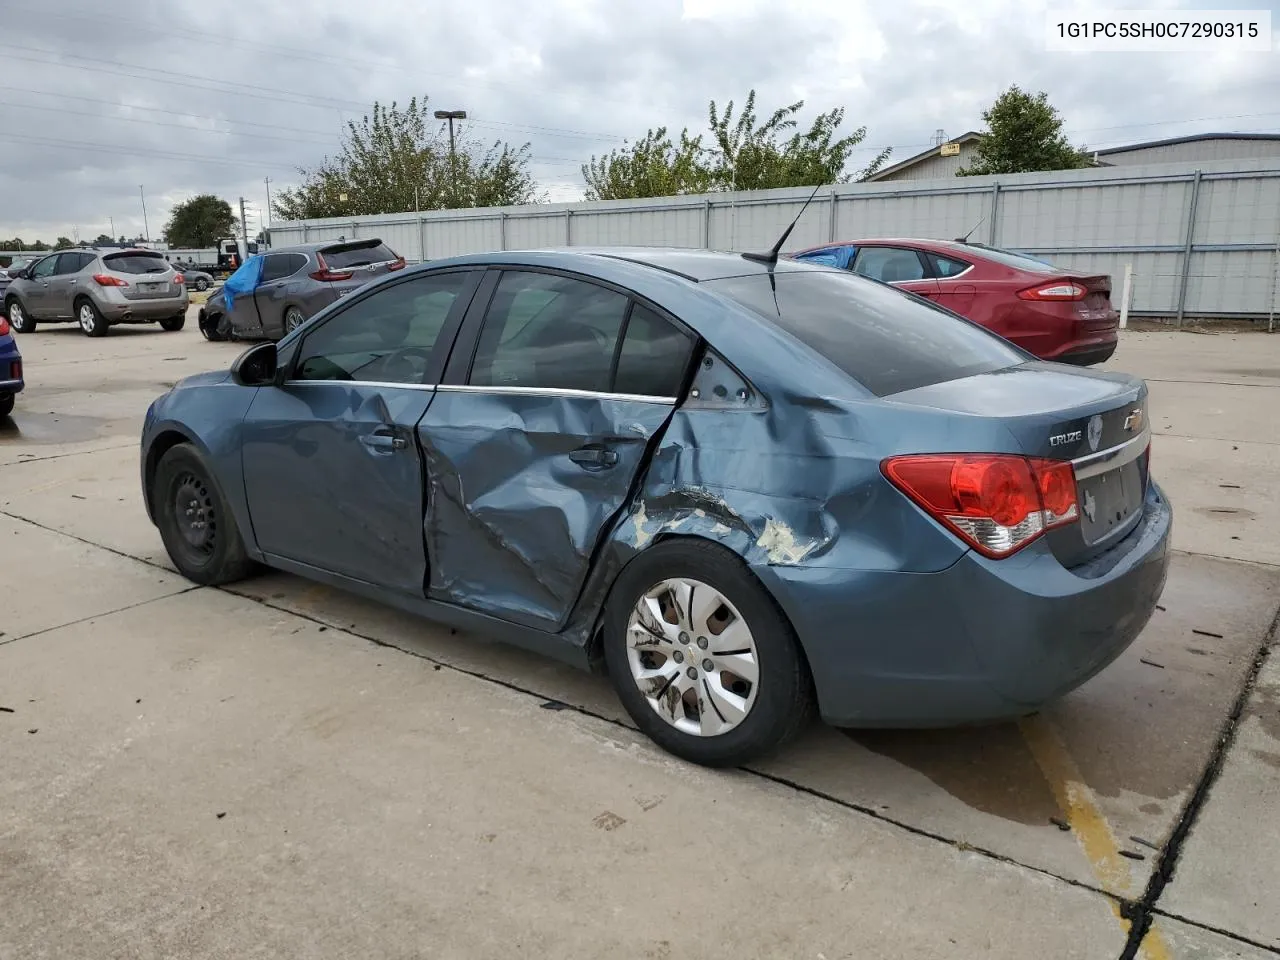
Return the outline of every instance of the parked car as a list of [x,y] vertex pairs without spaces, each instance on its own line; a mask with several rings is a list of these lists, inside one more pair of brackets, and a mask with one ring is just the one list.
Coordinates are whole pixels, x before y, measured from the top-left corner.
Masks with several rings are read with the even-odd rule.
[[977,322],[1042,359],[1086,365],[1101,363],[1112,357],[1118,343],[1118,314],[1110,302],[1111,277],[1068,270],[1043,261],[992,247],[959,241],[890,239],[850,241],[813,248],[793,255],[795,259],[829,265],[902,287]]
[[180,270],[187,288],[203,292],[213,286],[215,279],[210,273],[200,270],[191,265],[175,264],[175,269]]
[[23,363],[18,347],[12,334],[9,322],[4,313],[0,311],[0,417],[7,417],[14,409],[17,394],[24,389]]
[[34,262],[31,258],[18,258],[11,261],[8,267],[0,273],[11,279],[28,266]]
[[1084,682],[1126,649],[1150,618],[1169,566],[1170,507],[1150,475],[1146,384],[1136,377],[1050,365],[938,306],[845,271],[700,251],[579,249],[466,255],[386,276],[323,311],[279,342],[254,345],[226,371],[189,377],[150,405],[140,441],[145,504],[177,569],[197,584],[227,584],[266,564],[586,666],[603,664],[636,725],[672,753],[703,764],[741,764],[788,739],[815,707],[833,725],[935,726],[1024,715]]
[[263,255],[258,263],[251,259],[242,269],[261,271],[252,279],[252,294],[231,296],[232,308],[228,307],[228,290],[217,292],[200,310],[198,322],[201,333],[211,340],[268,338],[278,340],[324,307],[351,293],[371,280],[404,267],[405,260],[379,239],[319,242],[276,249]]
[[33,333],[40,322],[78,322],[85,334],[96,337],[106,335],[111,325],[157,322],[165,331],[177,331],[183,328],[189,297],[181,274],[172,268],[161,253],[142,249],[105,250],[77,249],[51,254],[22,270],[5,292],[4,304],[13,328],[20,333]]

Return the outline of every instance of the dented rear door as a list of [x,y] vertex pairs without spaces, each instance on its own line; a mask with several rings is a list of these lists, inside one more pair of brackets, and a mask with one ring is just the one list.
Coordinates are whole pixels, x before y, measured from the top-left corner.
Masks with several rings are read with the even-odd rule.
[[521,269],[493,271],[476,298],[444,382],[418,428],[428,483],[426,538],[432,559],[428,596],[527,625],[555,631],[568,619],[600,540],[627,504],[656,439],[670,419],[686,376],[695,339],[672,320],[633,300],[629,293],[562,272]]

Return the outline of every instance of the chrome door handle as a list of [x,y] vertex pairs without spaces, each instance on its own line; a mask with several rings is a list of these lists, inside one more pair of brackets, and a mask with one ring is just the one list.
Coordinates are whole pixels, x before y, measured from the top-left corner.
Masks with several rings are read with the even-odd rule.
[[407,441],[402,437],[384,433],[376,433],[362,438],[365,445],[373,449],[384,450],[404,450],[407,446]]

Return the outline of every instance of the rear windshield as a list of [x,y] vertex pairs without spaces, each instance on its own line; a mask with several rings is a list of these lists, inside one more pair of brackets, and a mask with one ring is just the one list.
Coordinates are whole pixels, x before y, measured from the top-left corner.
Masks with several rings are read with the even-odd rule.
[[775,271],[776,294],[766,273],[706,282],[707,287],[738,302],[771,321],[825,357],[879,397],[936,383],[1010,367],[1028,360],[1022,352],[978,326],[954,316],[928,302],[881,283],[839,271]]
[[372,246],[345,246],[325,249],[321,252],[328,267],[332,269],[348,268],[398,260],[398,256],[385,244],[379,243]]
[[1013,268],[1037,273],[1052,274],[1060,274],[1066,271],[1056,265],[1024,255],[1005,250],[977,245],[956,246],[957,250],[968,250],[973,254]]
[[127,254],[108,255],[103,258],[108,270],[120,273],[137,274],[163,273],[170,269],[170,265],[161,254],[131,253]]

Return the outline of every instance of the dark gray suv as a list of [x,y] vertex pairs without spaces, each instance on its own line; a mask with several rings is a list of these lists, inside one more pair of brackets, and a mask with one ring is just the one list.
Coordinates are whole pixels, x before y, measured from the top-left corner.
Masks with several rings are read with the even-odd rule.
[[271,250],[262,255],[261,273],[256,288],[249,294],[236,294],[228,310],[225,288],[214,294],[199,312],[199,330],[209,340],[241,339],[279,339],[325,307],[378,277],[406,266],[406,261],[378,238],[364,240],[341,240],[297,245]]
[[51,254],[21,269],[4,292],[4,305],[12,327],[20,333],[33,333],[38,322],[77,322],[86,336],[104,336],[113,324],[157,322],[166,331],[182,330],[189,298],[182,274],[176,271],[160,253],[143,249],[110,250],[78,249]]

